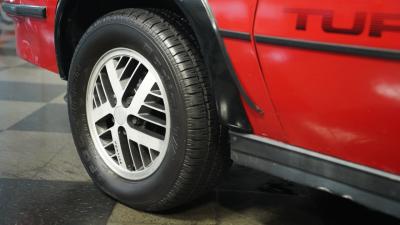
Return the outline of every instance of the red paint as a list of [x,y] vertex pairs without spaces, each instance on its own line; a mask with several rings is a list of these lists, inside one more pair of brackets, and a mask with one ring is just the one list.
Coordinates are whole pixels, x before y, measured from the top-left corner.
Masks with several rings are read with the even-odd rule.
[[[394,173],[400,174],[400,140],[398,136],[400,129],[400,63],[396,61],[320,52],[261,44],[257,44],[257,47],[265,78],[290,144],[301,147],[346,160]],[[341,44],[345,44],[377,48],[400,49],[400,32],[383,32],[382,38],[370,37],[369,28],[375,12],[394,14],[400,12],[400,3],[395,0],[386,0],[384,5],[382,0],[372,0],[367,3],[362,0],[327,0],[323,1],[305,0],[301,1],[291,0],[260,0],[255,27],[255,34]],[[334,17],[332,22],[335,27],[352,28],[358,12],[366,12],[368,23],[360,34],[354,35],[326,32],[320,22],[324,20],[321,15],[308,16],[307,31],[296,29],[298,15],[285,11],[287,7],[294,8],[328,9],[334,11]],[[400,21],[393,20],[386,22],[394,25],[400,25]]]
[[10,0],[5,0],[5,2],[11,2],[17,4],[22,4],[42,6],[47,6],[47,15],[46,19],[40,19],[21,17],[15,18],[16,22],[17,54],[22,58],[34,64],[47,69],[56,73],[58,73],[58,69],[56,59],[54,40],[55,16],[57,0],[18,0],[14,1]]
[[[242,85],[253,101],[263,110],[264,114],[260,114],[245,106],[250,121],[257,135],[264,136],[345,160],[396,174],[400,174],[400,87],[400,63],[395,61],[277,46],[260,43],[256,44],[253,37],[251,41],[228,39],[223,40]],[[396,0],[301,0],[209,0],[219,28],[252,34],[366,47],[400,50],[400,33],[398,29],[400,22],[396,15],[400,14],[400,3]],[[48,6],[47,18],[43,20],[27,18],[17,18],[17,36],[18,54],[30,62],[56,72],[57,68],[54,46],[54,23],[56,0],[18,0],[12,2],[17,3]],[[307,14],[307,21],[299,21],[300,14],[292,9],[317,10],[325,13]]]
[[[400,132],[400,63],[395,61],[314,51],[262,44],[256,46],[262,71],[257,73],[256,61],[253,43],[225,38],[225,43],[233,64],[242,84],[249,95],[264,111],[266,115],[259,115],[247,108],[248,116],[257,135],[272,137],[294,145],[356,163],[393,173],[400,174],[400,140],[398,136]],[[250,24],[251,19],[245,19],[241,22],[235,18],[245,15],[251,18],[248,12],[252,10],[255,1],[235,0],[234,4],[243,6],[240,10],[232,11],[223,6],[229,3],[223,0],[215,0],[210,2],[220,28],[260,35],[280,37],[304,40],[398,50],[400,46],[400,33],[395,30],[389,32],[386,26],[398,27],[400,23],[396,18],[383,22],[383,26],[377,26],[377,12],[385,14],[399,14],[400,4],[395,0],[373,0],[366,2],[362,0],[326,0],[322,1],[306,0],[259,0],[254,27]],[[308,16],[305,29],[299,29],[298,13],[294,13],[287,9],[310,9],[321,12]],[[381,38],[374,37],[371,32],[383,29]],[[275,118],[279,118],[283,128],[277,125]],[[263,86],[260,81],[265,81]]]

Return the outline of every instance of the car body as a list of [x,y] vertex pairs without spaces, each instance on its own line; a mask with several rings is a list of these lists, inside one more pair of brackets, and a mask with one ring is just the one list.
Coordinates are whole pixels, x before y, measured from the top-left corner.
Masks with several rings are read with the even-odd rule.
[[[230,129],[231,158],[239,164],[255,168],[286,179],[334,193],[389,214],[400,216],[400,41],[400,3],[396,0],[300,0],[238,0],[166,1],[153,1],[116,1],[123,7],[171,7],[182,13],[188,20],[201,47],[202,53],[213,83],[218,111],[223,124]],[[68,79],[69,66],[77,43],[84,32],[97,18],[119,7],[109,6],[106,1],[80,3],[76,0],[6,0],[3,8],[16,19],[17,51],[19,56],[34,64],[60,74],[63,79]]]

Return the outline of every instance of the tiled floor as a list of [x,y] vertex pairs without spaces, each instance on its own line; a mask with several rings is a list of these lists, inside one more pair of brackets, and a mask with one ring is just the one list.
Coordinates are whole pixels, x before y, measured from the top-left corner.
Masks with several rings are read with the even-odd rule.
[[88,224],[100,225],[105,224],[119,225],[188,224],[252,225],[259,224],[271,225],[356,224],[400,224],[400,221],[380,213],[374,212],[346,200],[277,179],[253,170],[235,166],[217,189],[206,197],[181,208],[165,214],[150,214],[139,212],[121,205],[98,191],[90,181],[83,168],[76,153],[69,129],[67,114],[67,107],[64,101],[66,83],[60,80],[57,75],[35,67],[17,58],[15,53],[13,36],[2,34],[0,38],[2,45],[0,49],[0,225],[52,225],[69,224],[73,225]]

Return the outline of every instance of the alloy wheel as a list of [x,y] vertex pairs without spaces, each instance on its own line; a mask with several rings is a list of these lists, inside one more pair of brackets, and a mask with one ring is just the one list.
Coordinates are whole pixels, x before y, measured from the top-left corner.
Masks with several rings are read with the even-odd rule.
[[149,61],[139,53],[130,49],[122,48],[116,48],[104,54],[97,62],[90,76],[87,89],[86,104],[87,117],[91,136],[98,152],[105,163],[116,173],[122,177],[131,180],[138,180],[143,179],[151,175],[159,168],[167,150],[170,130],[170,114],[168,101],[163,84],[158,73]]

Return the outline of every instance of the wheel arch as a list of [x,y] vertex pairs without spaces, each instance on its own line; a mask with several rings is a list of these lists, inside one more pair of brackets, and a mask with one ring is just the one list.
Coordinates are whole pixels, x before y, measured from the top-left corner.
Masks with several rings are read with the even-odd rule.
[[55,25],[55,43],[58,67],[61,78],[68,79],[69,68],[75,48],[84,33],[92,23],[102,16],[112,11],[125,8],[164,8],[176,11],[188,20],[201,48],[201,52],[209,73],[213,88],[218,111],[222,123],[231,129],[237,132],[248,133],[252,133],[252,128],[245,111],[243,104],[247,104],[253,110],[259,111],[258,107],[254,104],[242,87],[236,75],[227,53],[211,10],[206,0],[197,1],[185,0],[137,0],[133,1],[115,0],[80,1],[78,0],[58,0],[57,7]]

